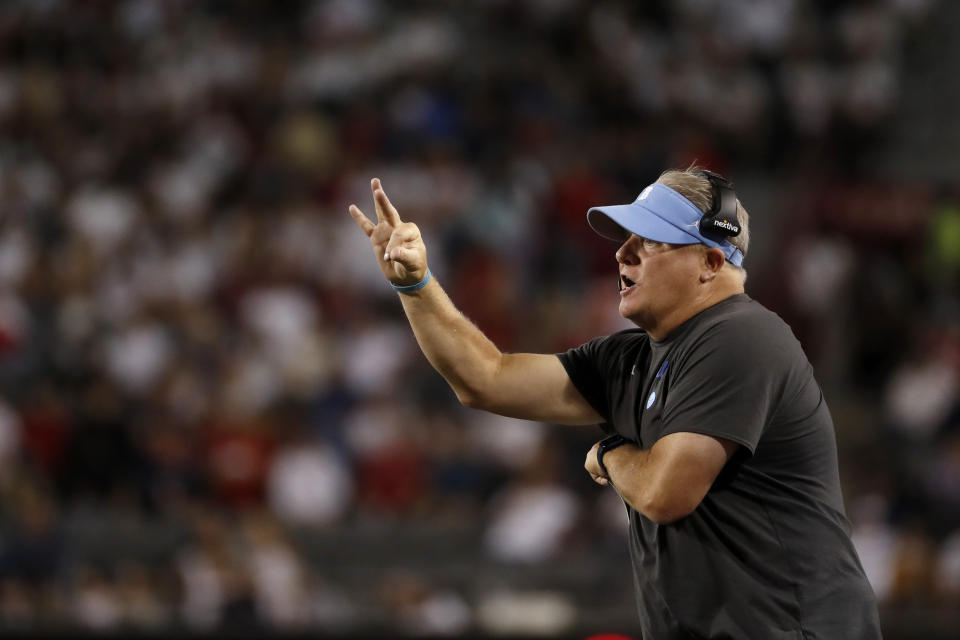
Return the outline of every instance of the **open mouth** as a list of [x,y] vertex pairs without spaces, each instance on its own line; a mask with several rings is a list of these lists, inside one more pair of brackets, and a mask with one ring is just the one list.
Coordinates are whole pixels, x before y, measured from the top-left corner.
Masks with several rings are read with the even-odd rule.
[[621,293],[626,292],[636,283],[624,275],[622,273],[620,277],[621,283]]

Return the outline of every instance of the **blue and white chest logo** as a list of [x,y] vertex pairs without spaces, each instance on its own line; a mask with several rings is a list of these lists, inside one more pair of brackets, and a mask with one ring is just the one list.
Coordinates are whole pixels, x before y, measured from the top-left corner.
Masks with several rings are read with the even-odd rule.
[[[669,366],[670,362],[665,360],[664,362],[658,371],[656,375],[656,379],[660,379],[664,377]],[[647,400],[646,405],[646,409],[650,409],[653,405],[657,398],[657,394],[656,390],[652,390]]]
[[646,409],[650,409],[651,407],[654,403],[656,401],[657,395],[656,391],[652,391],[649,396],[646,403]]

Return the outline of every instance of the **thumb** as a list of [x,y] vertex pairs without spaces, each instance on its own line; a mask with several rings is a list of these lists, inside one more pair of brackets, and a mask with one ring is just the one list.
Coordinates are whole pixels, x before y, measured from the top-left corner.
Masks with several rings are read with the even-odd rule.
[[418,252],[412,249],[402,246],[396,246],[388,250],[388,256],[390,260],[398,263],[406,269],[410,274],[417,275],[414,272],[418,271],[421,266]]
[[384,260],[394,263],[398,275],[402,275],[404,280],[411,278],[420,279],[424,277],[427,271],[425,250],[419,230],[413,223],[404,223],[393,232],[385,250]]

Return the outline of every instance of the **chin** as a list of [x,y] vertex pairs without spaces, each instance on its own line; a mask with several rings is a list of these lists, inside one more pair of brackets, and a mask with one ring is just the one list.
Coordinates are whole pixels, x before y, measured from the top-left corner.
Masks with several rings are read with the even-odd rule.
[[620,315],[624,318],[632,322],[643,329],[644,326],[643,318],[647,315],[643,311],[621,304],[618,310]]

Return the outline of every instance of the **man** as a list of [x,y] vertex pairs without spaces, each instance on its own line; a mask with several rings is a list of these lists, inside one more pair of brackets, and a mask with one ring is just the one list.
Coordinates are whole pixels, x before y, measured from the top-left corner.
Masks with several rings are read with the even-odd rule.
[[729,184],[718,175],[693,169],[666,172],[631,204],[590,209],[587,222],[601,235],[621,242],[615,254],[620,276],[620,313],[640,327],[590,341],[563,354],[504,354],[457,310],[428,270],[425,246],[416,225],[402,221],[376,178],[371,183],[378,221],[375,225],[353,204],[350,213],[369,238],[384,275],[397,291],[421,349],[464,404],[513,417],[565,424],[602,424],[611,435],[591,448],[584,466],[596,482],[614,487],[627,505],[630,519],[630,544],[642,630],[646,640],[678,638],[861,639],[881,637],[875,600],[851,542],[840,490],[832,420],[802,348],[781,319],[745,295],[742,262],[748,248],[748,218]]

